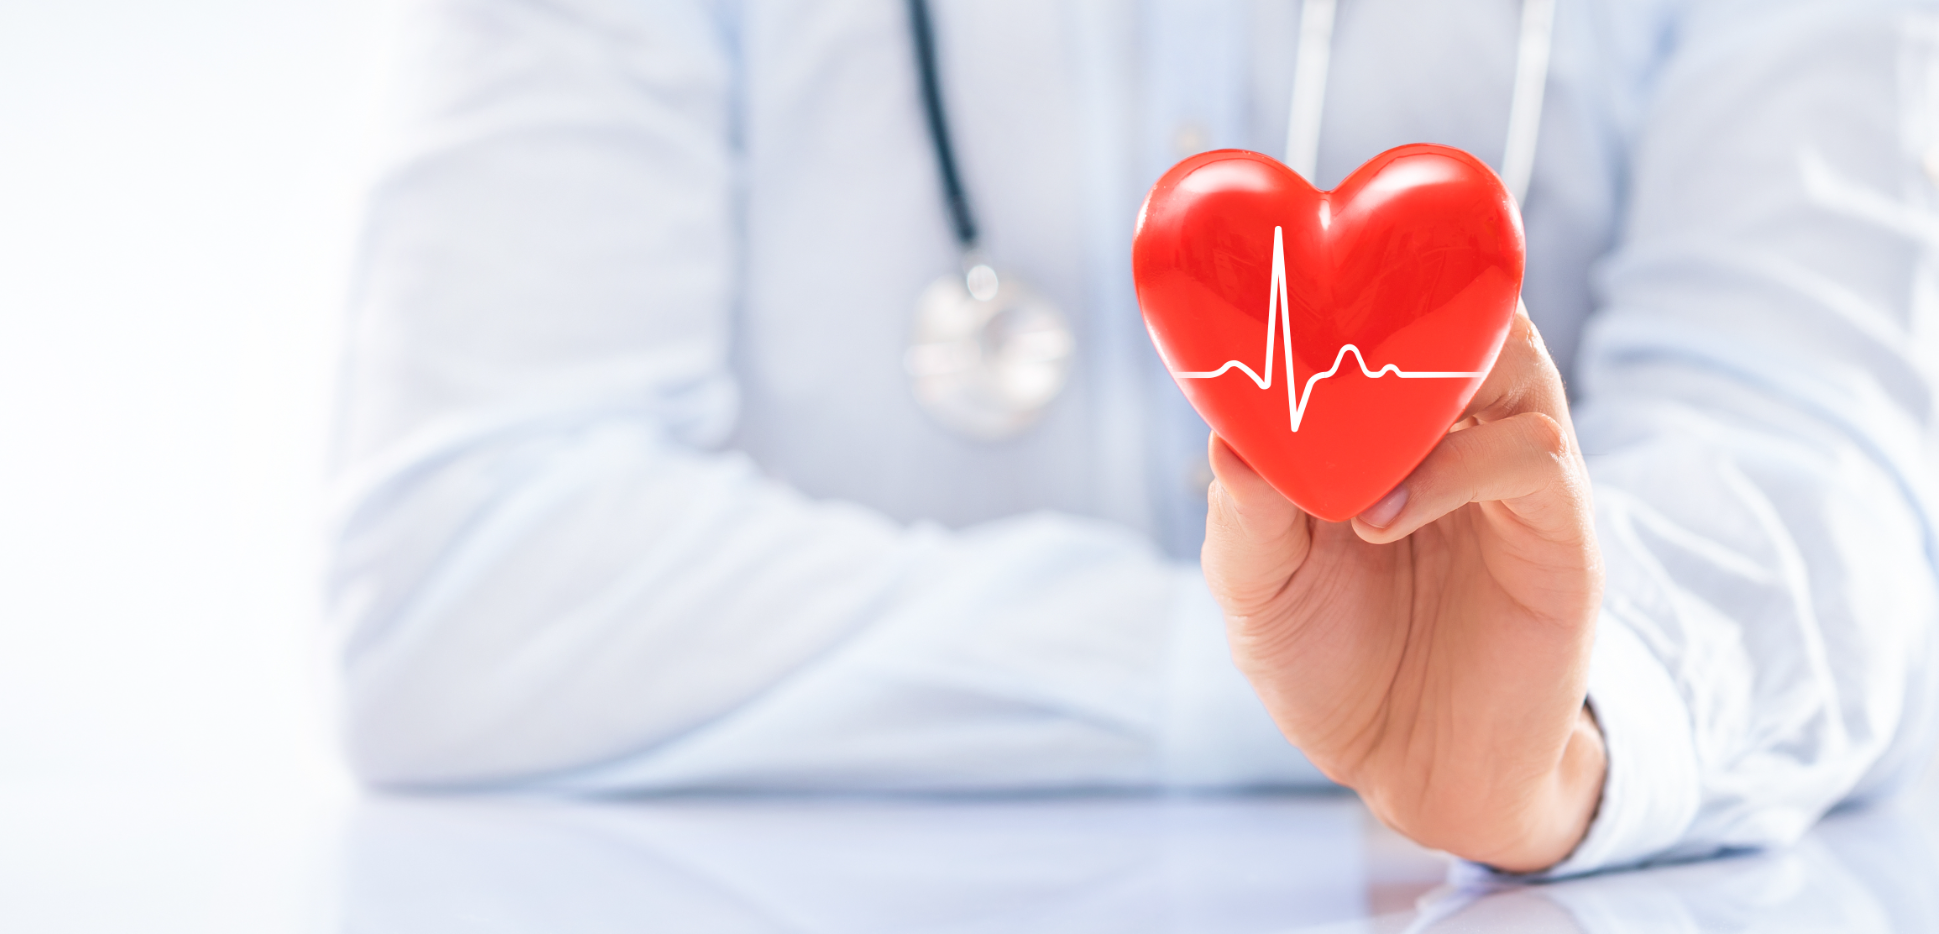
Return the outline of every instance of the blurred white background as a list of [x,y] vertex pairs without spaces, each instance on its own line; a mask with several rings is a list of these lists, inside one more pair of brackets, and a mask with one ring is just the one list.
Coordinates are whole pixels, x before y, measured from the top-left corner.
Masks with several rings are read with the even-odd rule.
[[[338,326],[362,193],[373,159],[390,11],[375,0],[0,0],[0,636],[0,930],[157,929],[159,900],[169,904],[168,930],[275,930],[312,911],[328,875],[296,870],[295,863],[327,864],[333,812],[349,788],[335,761],[328,722],[328,663],[316,603],[321,490]],[[153,891],[70,891],[84,879],[135,878],[118,866],[153,865]],[[194,863],[202,877],[169,873]]]

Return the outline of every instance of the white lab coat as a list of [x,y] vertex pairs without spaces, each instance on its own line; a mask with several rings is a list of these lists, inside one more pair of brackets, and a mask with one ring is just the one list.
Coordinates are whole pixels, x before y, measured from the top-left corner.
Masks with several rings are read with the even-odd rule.
[[[926,134],[901,0],[423,0],[414,4],[397,157],[372,204],[345,365],[329,607],[342,637],[348,750],[358,772],[377,784],[618,792],[692,788],[970,790],[1297,785],[1324,781],[1276,733],[1226,657],[1219,618],[1194,561],[1204,521],[1204,429],[1157,362],[1138,317],[1128,266],[1132,220],[1147,185],[1190,150],[1232,146],[1275,151],[1284,135],[1299,16],[1291,0],[939,0],[935,9],[948,112],[989,256],[1065,308],[1078,337],[1071,383],[1036,428],[1000,444],[953,437],[917,408],[901,364],[916,294],[957,262]],[[1790,839],[1838,801],[1879,792],[1918,765],[1935,732],[1934,397],[1939,202],[1926,153],[1939,152],[1939,16],[1915,3],[1561,0],[1527,221],[1527,305],[1570,380],[1610,577],[1589,688],[1611,755],[1601,811],[1563,873]],[[1326,186],[1390,145],[1433,140],[1501,159],[1519,14],[1514,0],[1344,0],[1335,33],[1317,181]]]

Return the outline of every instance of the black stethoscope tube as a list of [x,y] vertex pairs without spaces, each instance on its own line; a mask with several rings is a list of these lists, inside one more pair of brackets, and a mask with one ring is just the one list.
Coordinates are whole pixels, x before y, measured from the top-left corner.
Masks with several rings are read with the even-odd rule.
[[926,0],[907,0],[912,40],[916,56],[926,120],[954,232],[960,248],[967,253],[975,248],[978,238],[978,230],[961,181],[949,132],[939,81],[932,24]]

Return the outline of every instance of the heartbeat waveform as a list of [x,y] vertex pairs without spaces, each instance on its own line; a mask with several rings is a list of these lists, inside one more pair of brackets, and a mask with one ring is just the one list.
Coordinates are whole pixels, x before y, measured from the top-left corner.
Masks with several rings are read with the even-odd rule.
[[1442,379],[1484,376],[1486,372],[1426,371],[1405,371],[1393,364],[1386,364],[1378,370],[1370,369],[1360,349],[1352,343],[1342,344],[1330,369],[1309,376],[1303,389],[1296,392],[1283,249],[1283,228],[1275,226],[1272,274],[1269,299],[1264,377],[1239,360],[1229,360],[1216,370],[1174,373],[1180,379],[1213,379],[1235,369],[1245,373],[1262,391],[1271,389],[1274,354],[1274,337],[1277,330],[1282,343],[1286,386],[1290,411],[1290,431],[1298,431],[1316,382],[1337,374],[1349,352],[1355,357],[1362,373],[1371,379],[1391,374],[1404,379]]

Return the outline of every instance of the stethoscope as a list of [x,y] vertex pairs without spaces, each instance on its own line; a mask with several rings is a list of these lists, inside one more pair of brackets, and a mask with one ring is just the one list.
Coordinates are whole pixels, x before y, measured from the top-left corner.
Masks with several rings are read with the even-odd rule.
[[907,0],[927,125],[959,254],[962,272],[938,277],[921,293],[904,365],[919,403],[940,424],[970,438],[991,441],[1013,436],[1032,424],[1064,387],[1075,342],[1069,324],[1058,308],[1013,276],[998,273],[979,251],[978,228],[961,182],[945,116],[935,61],[933,33],[926,0]]
[[[936,65],[933,29],[926,0],[906,0],[926,122],[962,269],[935,279],[920,294],[904,366],[919,404],[938,423],[969,438],[992,441],[1014,436],[1035,422],[1065,386],[1075,341],[1067,319],[1055,305],[1009,274],[999,274],[979,250],[979,232],[959,173],[947,123]],[[1519,203],[1524,200],[1531,177],[1551,51],[1555,0],[1523,0],[1514,84],[1500,177]],[[1302,0],[1300,30],[1285,149],[1287,165],[1311,181],[1315,176],[1337,0]]]

